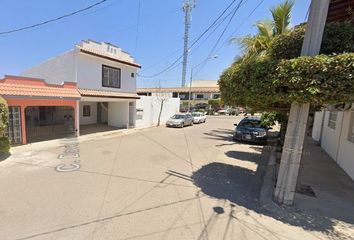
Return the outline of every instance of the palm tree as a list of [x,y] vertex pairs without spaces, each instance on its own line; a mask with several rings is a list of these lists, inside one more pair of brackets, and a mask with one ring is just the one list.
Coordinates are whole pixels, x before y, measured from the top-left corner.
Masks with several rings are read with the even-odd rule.
[[273,20],[265,20],[257,22],[256,25],[258,31],[256,35],[248,35],[242,38],[234,38],[230,41],[235,42],[240,45],[243,50],[244,54],[242,57],[243,60],[252,59],[253,57],[264,56],[271,43],[272,40],[275,36],[286,33],[289,29],[291,16],[291,12],[294,5],[294,0],[285,0],[284,2],[270,9],[272,16]]

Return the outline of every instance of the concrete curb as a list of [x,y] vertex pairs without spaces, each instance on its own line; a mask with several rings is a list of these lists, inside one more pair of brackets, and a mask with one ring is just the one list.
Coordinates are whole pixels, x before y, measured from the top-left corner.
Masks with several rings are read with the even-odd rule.
[[267,146],[269,147],[265,150],[266,152],[265,157],[268,158],[268,163],[266,173],[264,177],[263,182],[260,193],[260,206],[263,208],[274,208],[274,207],[278,208],[278,206],[273,200],[273,192],[275,187],[276,161],[276,146]]

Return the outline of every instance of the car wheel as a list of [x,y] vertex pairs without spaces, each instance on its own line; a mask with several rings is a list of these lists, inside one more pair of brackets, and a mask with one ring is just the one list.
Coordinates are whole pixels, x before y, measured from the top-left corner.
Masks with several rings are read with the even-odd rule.
[[193,126],[194,122],[193,124],[193,120],[190,125],[191,126]]
[[181,123],[181,128],[185,127],[184,126],[184,123]]

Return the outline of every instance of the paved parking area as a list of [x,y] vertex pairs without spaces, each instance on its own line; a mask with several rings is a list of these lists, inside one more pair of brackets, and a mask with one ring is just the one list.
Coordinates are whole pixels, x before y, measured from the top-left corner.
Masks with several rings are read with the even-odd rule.
[[218,239],[323,239],[327,237],[326,233],[290,224],[259,209],[259,195],[266,162],[261,157],[262,147],[231,142],[233,123],[238,122],[240,117],[215,117],[207,119],[207,123],[179,129],[161,127],[138,131],[127,135],[110,135],[89,140],[64,139],[55,144],[44,143],[17,148],[10,158],[0,163],[0,240],[29,239],[39,240],[50,239],[162,239]]

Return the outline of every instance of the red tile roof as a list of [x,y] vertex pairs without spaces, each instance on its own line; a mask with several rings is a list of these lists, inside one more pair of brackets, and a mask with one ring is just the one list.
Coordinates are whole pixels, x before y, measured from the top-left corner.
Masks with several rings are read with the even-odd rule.
[[22,96],[31,97],[36,98],[34,97],[59,98],[75,98],[80,99],[80,95],[76,88],[76,83],[66,82],[61,85],[48,84],[42,79],[31,78],[15,76],[10,76],[6,75],[4,79],[0,80],[0,95],[5,96]]
[[[177,87],[175,88],[143,88],[137,89],[137,92],[140,93],[159,92],[171,92],[186,93],[190,91],[190,88],[188,87]],[[220,91],[219,88],[220,87],[192,87],[191,90],[191,92],[196,93],[216,93]]]
[[139,99],[140,97],[135,93],[127,93],[110,91],[96,90],[89,89],[85,89],[79,88],[78,90],[81,95],[81,96],[96,97],[118,98],[127,99]]

